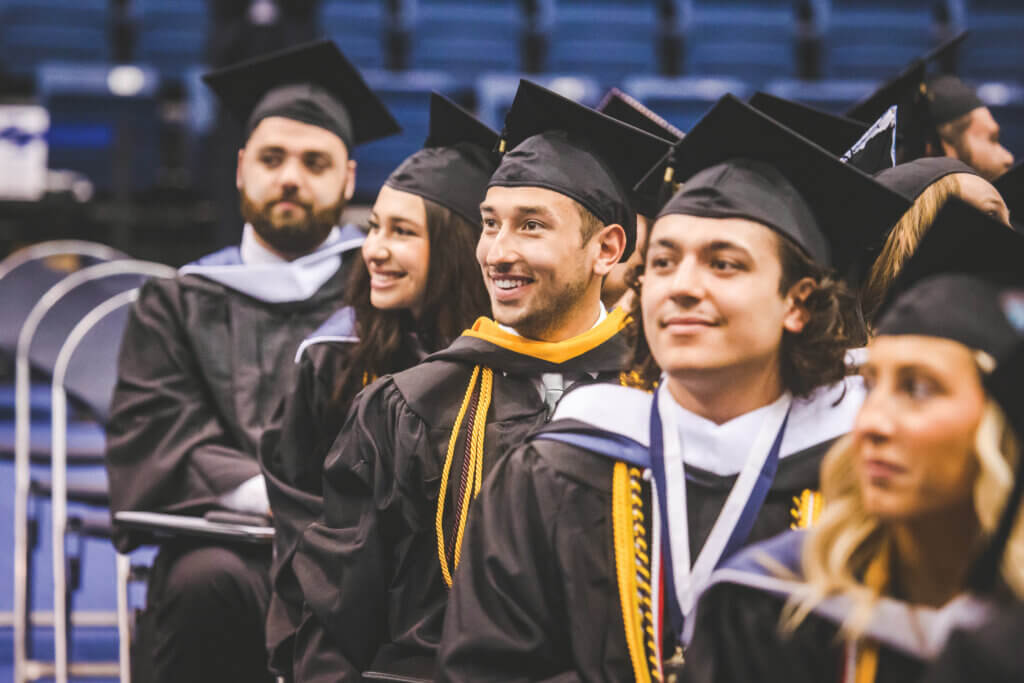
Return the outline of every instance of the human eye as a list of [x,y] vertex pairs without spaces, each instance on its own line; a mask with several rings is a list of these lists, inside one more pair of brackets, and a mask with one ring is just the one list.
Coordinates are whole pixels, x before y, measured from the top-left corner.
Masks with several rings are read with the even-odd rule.
[[527,231],[535,231],[539,230],[543,227],[542,223],[536,220],[531,219],[523,222],[523,229]]
[[486,217],[482,219],[482,228],[486,231],[496,231],[498,228],[498,224],[497,220],[493,218]]
[[283,156],[281,153],[274,151],[264,151],[259,156],[260,163],[268,167],[275,167],[283,161]]
[[933,397],[940,392],[940,387],[935,381],[927,377],[917,374],[913,374],[903,378],[900,384],[900,391],[906,396],[914,401],[923,401]]
[[369,219],[367,224],[369,231],[374,232],[372,231],[377,231],[381,228],[379,222],[375,219]]

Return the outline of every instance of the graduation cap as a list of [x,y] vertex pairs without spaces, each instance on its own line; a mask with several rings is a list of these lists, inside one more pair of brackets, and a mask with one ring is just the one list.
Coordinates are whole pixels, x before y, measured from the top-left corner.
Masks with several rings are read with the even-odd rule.
[[1018,231],[1024,232],[1024,161],[1016,165],[994,181],[993,185],[1003,198],[1010,211],[1011,222]]
[[[842,162],[826,150],[731,95],[724,96],[673,149],[672,163],[677,178],[684,184],[663,209],[660,216],[674,213],[718,218],[738,217],[759,222],[793,240],[812,260],[847,274],[866,259],[865,254],[881,247],[889,229],[910,206],[908,201],[861,171]],[[655,179],[649,175],[645,183]]]
[[320,40],[269,54],[206,74],[203,79],[233,116],[245,125],[247,137],[264,118],[278,116],[321,127],[337,135],[345,144],[347,148],[398,133],[401,129],[385,105],[368,86],[358,71],[331,40]]
[[918,335],[939,337],[956,341],[972,349],[985,351],[998,360],[1015,346],[1020,336],[1003,305],[1001,293],[1009,288],[1024,288],[1024,236],[956,198],[950,198],[894,281],[879,312],[878,335]]
[[928,78],[925,84],[925,96],[928,102],[929,113],[932,123],[937,127],[955,120],[978,108],[986,106],[974,89],[966,84],[956,76],[947,74],[942,74]]
[[485,194],[490,178],[497,166],[498,156],[495,150],[499,140],[499,135],[472,115],[447,98],[435,92],[431,94],[429,132],[423,149],[410,156],[390,175],[385,184],[395,189],[412,193],[451,209],[476,227],[481,223],[479,205]]
[[[631,96],[617,88],[612,88],[605,96],[596,109],[600,112],[652,134],[674,144],[684,137],[685,133]],[[664,193],[656,193],[650,196],[635,191],[632,196],[633,204],[639,214],[649,217],[656,216],[669,196]],[[660,172],[665,173],[663,164]]]
[[625,229],[627,241],[622,260],[629,258],[636,244],[636,211],[631,202],[632,190],[639,180],[664,157],[669,144],[663,139],[575,102],[529,81],[521,80],[513,103],[506,117],[503,138],[504,157],[490,181],[490,186],[547,188],[575,200],[607,225],[618,224]]
[[877,90],[848,111],[846,116],[866,122],[877,119],[885,110],[894,105],[898,106],[897,144],[899,161],[906,161],[925,156],[928,145],[939,146],[939,140],[936,128],[938,124],[933,117],[933,109],[943,104],[933,102],[934,95],[930,98],[927,72],[929,64],[946,60],[968,35],[968,31],[964,31],[908,64],[899,74],[885,83]]
[[912,202],[916,200],[929,186],[947,175],[962,173],[974,175],[979,175],[973,168],[956,159],[948,157],[925,157],[910,161],[882,171],[875,176],[880,183],[894,190]]
[[[1015,482],[1007,499],[1003,513],[989,542],[972,569],[968,583],[972,591],[982,595],[991,593],[996,589],[1007,544],[1016,523],[1024,493],[1024,467],[1018,462]],[[1022,341],[1005,357],[999,360],[996,369],[983,379],[988,394],[999,404],[1018,438],[1024,438],[1024,340],[1022,336]],[[1024,290],[1003,293],[1004,302],[1008,296],[1024,301]]]
[[763,92],[756,92],[748,101],[750,105],[771,117],[783,125],[795,131],[824,148],[836,156],[840,156],[852,147],[870,128],[867,124],[846,117],[835,115],[825,111]]
[[927,70],[929,63],[942,60],[960,45],[968,37],[969,31],[964,31],[944,42],[929,52],[911,61],[902,71],[852,107],[845,114],[850,118],[867,123],[877,120],[891,105],[901,105],[901,110],[906,106],[920,105],[926,92]]

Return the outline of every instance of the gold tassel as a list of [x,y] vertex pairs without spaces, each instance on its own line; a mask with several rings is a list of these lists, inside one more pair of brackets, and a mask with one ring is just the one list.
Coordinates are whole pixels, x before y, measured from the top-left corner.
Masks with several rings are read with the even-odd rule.
[[790,512],[791,516],[794,520],[791,524],[791,529],[804,529],[809,528],[816,522],[820,515],[824,504],[824,499],[820,492],[805,488],[799,497],[793,497],[792,501],[794,506]]

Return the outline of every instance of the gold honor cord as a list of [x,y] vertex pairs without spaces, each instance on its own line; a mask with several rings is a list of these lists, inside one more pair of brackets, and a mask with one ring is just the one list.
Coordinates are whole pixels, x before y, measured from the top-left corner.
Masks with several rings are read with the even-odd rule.
[[791,529],[803,529],[810,528],[818,519],[824,506],[824,498],[820,492],[805,488],[799,497],[793,497],[793,507],[789,512],[794,521],[791,524]]
[[[876,679],[879,660],[879,647],[876,641],[868,639],[863,639],[862,643],[854,643],[850,646],[855,648],[855,662],[854,683],[873,683]],[[870,563],[865,574],[865,584],[880,594],[885,591],[889,583],[889,572],[891,557],[891,545],[886,540],[880,551]]]
[[[474,369],[465,395],[452,430],[444,464],[436,512],[436,530],[438,554],[444,580],[448,587],[452,587],[452,574],[458,566],[462,542],[470,504],[479,492],[482,482],[483,449],[487,412],[491,401],[493,382],[493,370],[477,365]],[[468,454],[469,458],[470,485],[465,488],[457,513],[456,538],[451,569],[449,566],[444,535],[443,520],[448,484],[458,435],[475,390],[478,378],[481,378],[480,390],[467,438],[469,442]]]
[[613,539],[618,587],[628,652],[637,683],[648,683],[661,680],[653,622],[653,609],[650,564],[641,495],[640,470],[619,462],[614,465],[612,496]]

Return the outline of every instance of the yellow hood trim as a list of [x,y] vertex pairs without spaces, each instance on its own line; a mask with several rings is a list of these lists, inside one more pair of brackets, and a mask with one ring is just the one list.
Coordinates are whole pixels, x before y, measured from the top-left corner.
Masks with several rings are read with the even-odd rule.
[[601,345],[619,333],[628,324],[628,314],[620,308],[614,308],[601,323],[584,333],[560,342],[546,342],[530,340],[502,330],[493,320],[485,317],[478,318],[472,328],[463,332],[463,336],[475,337],[517,353],[540,359],[552,363],[559,364],[583,354]]

